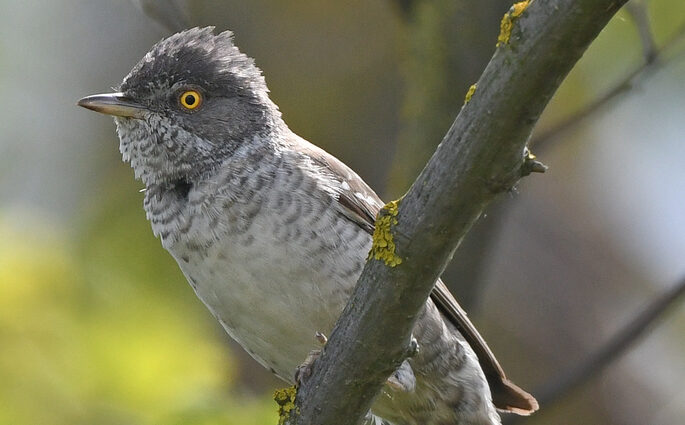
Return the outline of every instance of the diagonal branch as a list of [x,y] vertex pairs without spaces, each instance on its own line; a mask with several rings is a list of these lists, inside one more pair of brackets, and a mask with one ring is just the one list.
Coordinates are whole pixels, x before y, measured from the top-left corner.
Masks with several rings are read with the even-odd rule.
[[[632,89],[636,81],[645,78],[652,73],[668,64],[676,55],[667,56],[668,52],[685,39],[685,23],[657,50],[645,44],[645,36],[641,35],[643,42],[644,60],[643,64],[634,70],[607,92],[576,113],[571,115],[541,134],[534,136],[530,143],[536,153],[540,153],[551,146],[560,136],[616,99],[621,95]],[[643,26],[638,26],[639,32],[644,33]]]
[[622,355],[646,333],[658,320],[663,318],[670,307],[674,306],[685,294],[685,277],[671,289],[662,294],[638,314],[599,349],[576,367],[558,377],[554,377],[552,381],[540,390],[538,398],[541,404],[550,405],[579,387],[589,380],[596,376],[603,370]]
[[650,25],[646,1],[640,0],[634,0],[625,5],[626,10],[634,22],[640,38],[643,52],[643,56],[646,63],[653,62],[657,53],[656,43],[655,43]]
[[290,424],[345,425],[358,424],[386,379],[407,355],[412,327],[434,284],[461,240],[488,203],[501,193],[511,190],[521,177],[536,168],[532,158],[524,155],[524,146],[538,118],[563,79],[604,26],[626,0],[535,0],[524,10],[528,2],[520,3],[504,17],[497,50],[478,82],[477,88],[463,108],[428,164],[402,200],[385,236],[397,246],[392,261],[372,260],[367,262],[355,289],[308,381],[298,390],[295,407],[285,422]]
[[[539,403],[548,407],[565,398],[574,391],[601,374],[604,370],[623,355],[643,337],[646,333],[650,329],[666,316],[670,309],[679,303],[685,295],[685,277],[670,289],[653,300],[644,310],[639,313],[596,351],[592,353],[576,367],[550,379],[545,385],[536,392]],[[506,423],[511,425],[519,423],[519,418],[512,417]]]
[[131,0],[133,4],[141,10],[144,14],[161,28],[172,33],[186,29],[190,27],[190,21],[188,11],[188,7],[185,0]]
[[410,16],[411,12],[415,5],[415,0],[395,0],[396,6],[405,18]]

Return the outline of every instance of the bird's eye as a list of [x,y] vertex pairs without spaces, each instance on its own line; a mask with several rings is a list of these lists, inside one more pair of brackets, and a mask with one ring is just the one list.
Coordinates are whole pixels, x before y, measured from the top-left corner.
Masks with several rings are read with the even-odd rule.
[[189,90],[182,92],[179,99],[181,106],[187,110],[195,110],[200,106],[202,102],[202,98],[201,94],[197,91],[193,90]]

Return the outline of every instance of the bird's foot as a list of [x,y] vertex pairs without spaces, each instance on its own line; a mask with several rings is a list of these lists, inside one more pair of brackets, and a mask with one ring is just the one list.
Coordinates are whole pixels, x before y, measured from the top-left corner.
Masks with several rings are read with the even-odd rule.
[[[297,387],[304,382],[310,377],[313,371],[313,366],[315,362],[320,356],[322,352],[322,349],[315,349],[310,351],[303,363],[299,365],[296,369],[294,377],[296,385]],[[320,332],[316,332],[315,337],[322,346],[326,344],[327,338],[324,334]]]
[[320,357],[322,349],[316,349],[311,351],[310,351],[303,363],[299,365],[296,369],[294,379],[295,379],[295,383],[298,387],[308,379],[311,375],[313,371],[313,366],[316,360]]
[[[393,391],[410,392],[415,389],[416,379],[410,364],[406,359],[394,373],[387,379],[386,383]],[[407,359],[414,357],[419,353],[419,344],[415,337],[412,336],[406,350],[406,355]]]
[[315,334],[315,337],[317,340],[322,346],[326,344],[327,342],[327,337],[321,332],[317,331]]
[[407,348],[407,357],[410,358],[415,357],[419,352],[420,348],[418,342],[416,338],[412,336],[410,340],[409,344]]
[[386,384],[393,390],[399,392],[410,392],[414,390],[416,386],[416,379],[410,364],[405,360],[395,372],[386,380]]

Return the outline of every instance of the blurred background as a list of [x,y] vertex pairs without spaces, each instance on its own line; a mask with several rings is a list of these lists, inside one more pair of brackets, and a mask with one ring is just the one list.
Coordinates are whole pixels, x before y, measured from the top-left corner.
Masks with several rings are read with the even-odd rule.
[[[174,263],[153,236],[142,209],[141,185],[120,158],[112,119],[75,107],[76,99],[115,87],[153,44],[170,33],[166,25],[211,25],[235,31],[237,45],[262,67],[274,99],[292,129],[345,161],[388,201],[406,191],[458,113],[468,86],[475,82],[494,50],[501,17],[511,5],[503,0],[352,0],[345,2],[304,0],[153,1],[57,0],[45,2],[0,0],[0,373],[0,425],[85,424],[203,424],[241,425],[277,423],[272,391],[281,385],[234,344],[200,303]],[[516,192],[501,197],[478,222],[458,252],[446,278],[511,377],[524,388],[542,391],[584,360],[659,295],[674,287],[685,275],[685,91],[685,3],[680,0],[654,0],[640,3],[643,21],[623,9],[606,28],[562,86],[537,127],[533,150],[550,170],[524,179]],[[685,306],[680,302],[628,352],[588,382],[519,424],[676,424],[685,416]],[[586,107],[643,65],[646,58],[640,32],[649,25],[660,61],[613,100],[563,132],[556,125]]]

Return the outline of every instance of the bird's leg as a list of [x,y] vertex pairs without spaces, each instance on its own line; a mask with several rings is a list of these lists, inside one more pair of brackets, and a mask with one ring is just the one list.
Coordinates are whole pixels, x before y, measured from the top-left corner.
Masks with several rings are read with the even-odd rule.
[[[408,392],[413,391],[416,384],[416,379],[410,364],[407,360],[404,360],[398,369],[388,378],[386,382],[389,387],[395,391]],[[417,340],[412,336],[407,348],[407,358],[414,357],[419,351],[419,346]]]
[[415,356],[419,353],[420,348],[417,339],[412,335],[410,339],[410,341],[407,348],[407,358],[411,358]]
[[[313,366],[316,360],[320,357],[322,349],[315,349],[310,351],[303,363],[299,365],[296,369],[294,378],[297,386],[298,386],[311,376],[313,370]],[[315,333],[315,337],[322,347],[327,343],[327,337],[323,333],[318,331]]]
[[323,346],[327,343],[327,337],[322,333],[318,331],[315,333],[315,337],[319,343]]
[[[386,382],[389,387],[396,391],[409,392],[415,389],[416,379],[410,364],[405,360],[395,372],[388,378]],[[309,378],[313,371],[313,366],[316,360],[320,357],[322,349],[315,349],[310,351],[303,363],[298,366],[295,372],[295,381],[298,386]],[[417,340],[412,336],[407,348],[407,358],[414,357],[419,351],[419,346]],[[322,332],[316,332],[315,337],[322,347],[326,344],[327,338]]]

